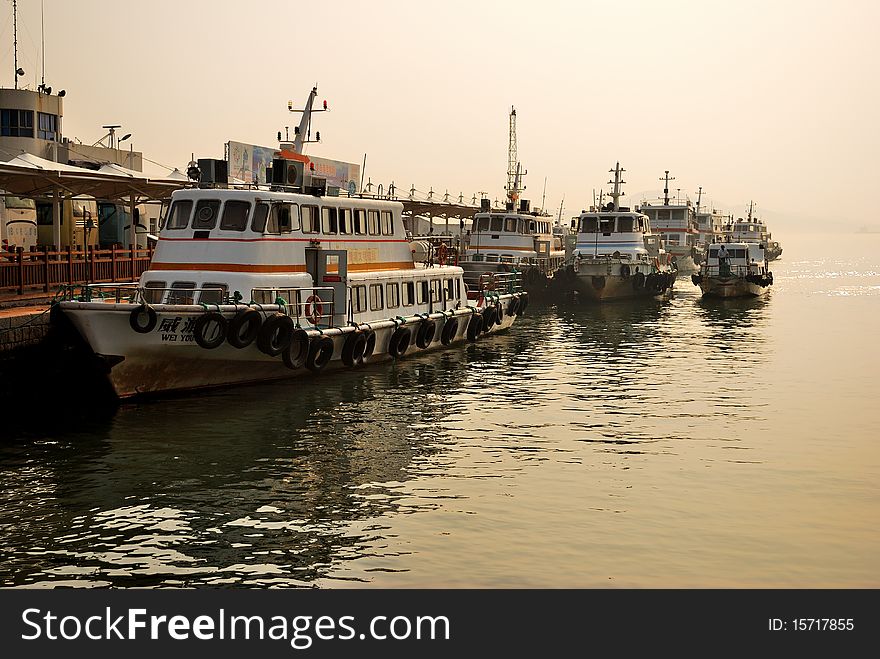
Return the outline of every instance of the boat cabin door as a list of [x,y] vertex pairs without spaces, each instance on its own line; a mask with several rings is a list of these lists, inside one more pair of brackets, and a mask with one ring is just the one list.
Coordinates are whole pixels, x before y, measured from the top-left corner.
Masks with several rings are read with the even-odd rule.
[[331,324],[331,314],[329,304],[332,295],[332,325],[339,326],[346,324],[347,296],[347,250],[327,250],[316,248],[305,248],[307,271],[311,274],[315,289],[314,293],[322,300],[326,306],[324,313],[318,324],[325,327]]

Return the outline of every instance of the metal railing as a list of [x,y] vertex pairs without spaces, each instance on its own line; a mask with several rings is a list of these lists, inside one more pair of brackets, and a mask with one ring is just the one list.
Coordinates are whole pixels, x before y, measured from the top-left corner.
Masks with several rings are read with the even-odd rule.
[[759,275],[764,274],[765,270],[763,265],[751,264],[753,265],[741,264],[724,264],[720,265],[703,265],[700,272],[704,276],[724,277],[728,276],[735,277],[743,277],[749,275]]
[[251,298],[252,304],[276,304],[285,308],[288,315],[292,317],[297,325],[301,325],[303,320],[307,320],[315,326],[320,326],[326,323],[326,327],[333,327],[333,321],[335,310],[335,290],[331,287],[260,287],[251,290]]

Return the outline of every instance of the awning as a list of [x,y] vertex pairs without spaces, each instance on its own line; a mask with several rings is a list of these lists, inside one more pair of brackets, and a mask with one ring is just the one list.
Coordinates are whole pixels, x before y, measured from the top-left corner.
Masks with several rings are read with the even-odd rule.
[[152,178],[114,164],[107,164],[97,171],[50,161],[28,153],[24,153],[7,162],[0,163],[0,189],[19,196],[28,197],[50,197],[56,190],[65,197],[87,195],[100,199],[130,199],[133,194],[138,201],[166,198],[175,190],[186,186],[186,182],[164,178]]

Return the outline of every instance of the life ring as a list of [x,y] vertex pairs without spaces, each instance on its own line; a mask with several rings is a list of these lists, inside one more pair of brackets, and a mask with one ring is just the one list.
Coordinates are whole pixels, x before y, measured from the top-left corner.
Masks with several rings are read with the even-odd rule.
[[301,368],[305,363],[310,351],[310,341],[307,332],[301,328],[297,328],[292,332],[290,342],[288,346],[282,353],[282,358],[285,366],[293,370]]
[[467,340],[472,343],[477,341],[481,333],[483,322],[483,318],[481,314],[473,314],[469,321],[466,332]]
[[236,314],[229,323],[227,331],[227,340],[229,344],[236,348],[241,349],[246,347],[252,343],[256,338],[262,323],[262,315],[255,309],[243,309]]
[[[139,306],[130,313],[129,320],[130,325],[133,330],[138,333],[148,333],[154,329],[157,323],[157,315],[154,309],[149,305],[145,303]],[[146,323],[140,322],[141,316],[146,312]]]
[[304,307],[304,316],[313,324],[317,326],[323,314],[323,301],[316,293],[307,298]]
[[257,346],[261,352],[273,357],[277,356],[283,352],[289,346],[294,328],[293,320],[288,316],[280,313],[276,313],[265,320],[257,335]]
[[623,265],[622,263],[620,270],[622,278],[626,278],[630,277],[631,272],[630,267],[628,264],[624,263]]
[[311,343],[305,365],[310,370],[316,373],[321,371],[330,362],[334,349],[334,345],[333,340],[329,337],[324,336]]
[[451,317],[445,322],[441,332],[441,343],[445,346],[450,345],[457,335],[459,324],[457,318]]
[[364,350],[361,358],[360,363],[367,361],[374,353],[377,337],[376,332],[372,330],[368,330],[364,335],[366,340]]
[[[195,322],[193,329],[193,334],[195,342],[201,347],[207,349],[213,349],[218,347],[226,340],[228,321],[218,312],[208,312],[201,315]],[[210,329],[214,330],[209,334]]]
[[495,322],[496,311],[495,310],[495,306],[490,306],[483,310],[482,323],[482,331],[485,333],[489,332],[492,328]]
[[432,320],[425,320],[420,324],[416,334],[416,344],[419,348],[424,349],[428,347],[433,341],[436,331],[436,323]]
[[396,329],[389,340],[388,354],[396,359],[402,357],[409,347],[411,340],[411,332],[409,328],[402,326]]
[[495,307],[495,324],[500,325],[502,324],[504,318],[505,312],[503,305],[501,305],[499,300],[499,303]]
[[443,267],[446,263],[447,257],[447,251],[448,249],[445,243],[441,243],[438,248],[438,264]]
[[341,357],[344,364],[349,367],[361,362],[367,342],[367,338],[364,333],[355,331],[351,333],[347,336],[342,349]]

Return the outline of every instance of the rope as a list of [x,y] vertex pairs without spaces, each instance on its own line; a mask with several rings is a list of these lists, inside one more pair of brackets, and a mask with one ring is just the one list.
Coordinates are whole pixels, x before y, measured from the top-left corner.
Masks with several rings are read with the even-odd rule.
[[45,310],[37,315],[33,317],[24,323],[15,327],[5,328],[7,329],[0,330],[0,335],[19,329],[26,327],[30,325],[45,314],[51,311],[51,306]]

